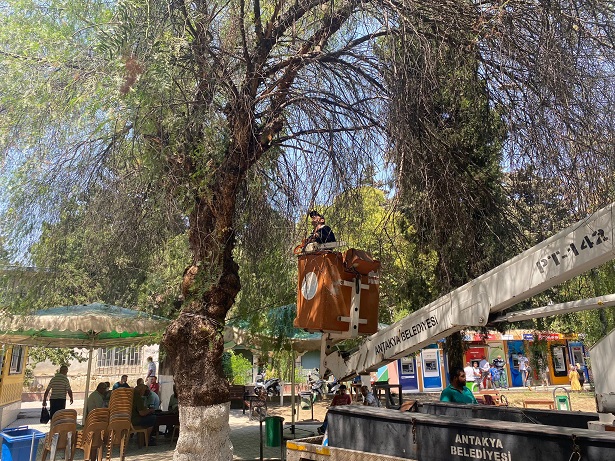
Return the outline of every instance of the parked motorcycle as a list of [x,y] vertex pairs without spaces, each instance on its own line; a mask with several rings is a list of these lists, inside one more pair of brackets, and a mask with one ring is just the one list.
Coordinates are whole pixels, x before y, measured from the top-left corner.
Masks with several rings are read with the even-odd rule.
[[318,369],[316,367],[308,376],[308,383],[311,389],[313,401],[316,401],[318,398],[323,396],[326,392],[326,381],[320,377]]
[[262,375],[258,375],[255,383],[254,394],[259,395],[263,394],[270,397],[275,396],[280,396],[281,392],[280,378],[272,378],[265,380]]
[[335,378],[333,378],[333,381],[329,382],[326,383],[327,389],[329,394],[336,394],[338,391],[340,387],[341,383]]

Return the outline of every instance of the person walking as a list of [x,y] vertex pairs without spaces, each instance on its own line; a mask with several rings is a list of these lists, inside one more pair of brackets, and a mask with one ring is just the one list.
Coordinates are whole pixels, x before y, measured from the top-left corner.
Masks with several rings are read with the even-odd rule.
[[579,381],[579,374],[574,366],[571,365],[570,368],[568,376],[571,386],[571,390],[574,391],[580,391],[583,389],[582,388]]
[[70,404],[73,404],[73,395],[70,383],[67,377],[68,368],[66,365],[62,365],[58,373],[56,373],[49,383],[44,394],[42,405],[46,406],[47,399],[51,390],[49,415],[52,417],[55,412],[66,408],[66,399],[67,393],[70,398]]
[[148,369],[146,377],[146,382],[148,386],[152,384],[153,380],[151,379],[156,376],[156,365],[153,360],[153,356],[152,358],[151,356],[147,358],[147,363]]

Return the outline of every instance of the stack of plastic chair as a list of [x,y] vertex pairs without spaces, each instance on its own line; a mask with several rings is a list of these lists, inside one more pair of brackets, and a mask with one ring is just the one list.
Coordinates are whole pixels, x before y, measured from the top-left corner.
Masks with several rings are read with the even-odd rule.
[[55,412],[51,420],[49,433],[47,434],[43,444],[43,451],[41,461],[45,461],[49,452],[51,461],[55,460],[56,450],[64,450],[64,459],[68,461],[72,461],[74,456],[75,447],[77,439],[77,412],[73,409],[64,409]]
[[84,460],[91,461],[92,450],[97,453],[94,459],[102,461],[103,448],[105,444],[107,428],[109,421],[109,408],[98,408],[93,410],[88,414],[84,428],[77,433],[77,444],[76,448],[84,451]]
[[125,460],[125,451],[131,431],[131,420],[133,397],[134,389],[128,388],[119,388],[112,391],[109,406],[109,422],[107,428],[107,460],[111,459],[113,446],[119,445],[120,460]]

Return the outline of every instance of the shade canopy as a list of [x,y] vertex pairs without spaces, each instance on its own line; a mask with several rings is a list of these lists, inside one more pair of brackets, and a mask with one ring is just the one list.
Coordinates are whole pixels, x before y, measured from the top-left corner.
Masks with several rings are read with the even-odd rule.
[[171,321],[165,318],[121,307],[100,303],[84,305],[65,306],[36,311],[32,314],[18,315],[4,314],[0,320],[0,343],[48,347],[74,347],[81,348],[126,346],[139,343],[144,344],[150,340],[155,342]]
[[94,303],[86,305],[65,306],[36,311],[32,314],[18,315],[3,314],[0,320],[0,343],[56,348],[63,347],[89,348],[83,415],[84,421],[87,414],[87,398],[89,391],[93,353],[94,347],[117,347],[157,342],[160,334],[171,323],[168,319],[129,309],[101,303]]

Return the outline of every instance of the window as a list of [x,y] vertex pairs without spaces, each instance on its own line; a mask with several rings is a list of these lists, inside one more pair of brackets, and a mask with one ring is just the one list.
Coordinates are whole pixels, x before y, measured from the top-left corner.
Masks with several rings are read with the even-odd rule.
[[99,349],[98,353],[97,368],[103,368],[119,366],[141,366],[141,352],[140,348],[134,346],[123,348],[119,347],[113,348],[103,348]]
[[9,374],[20,374],[23,368],[23,364],[24,346],[13,346]]

